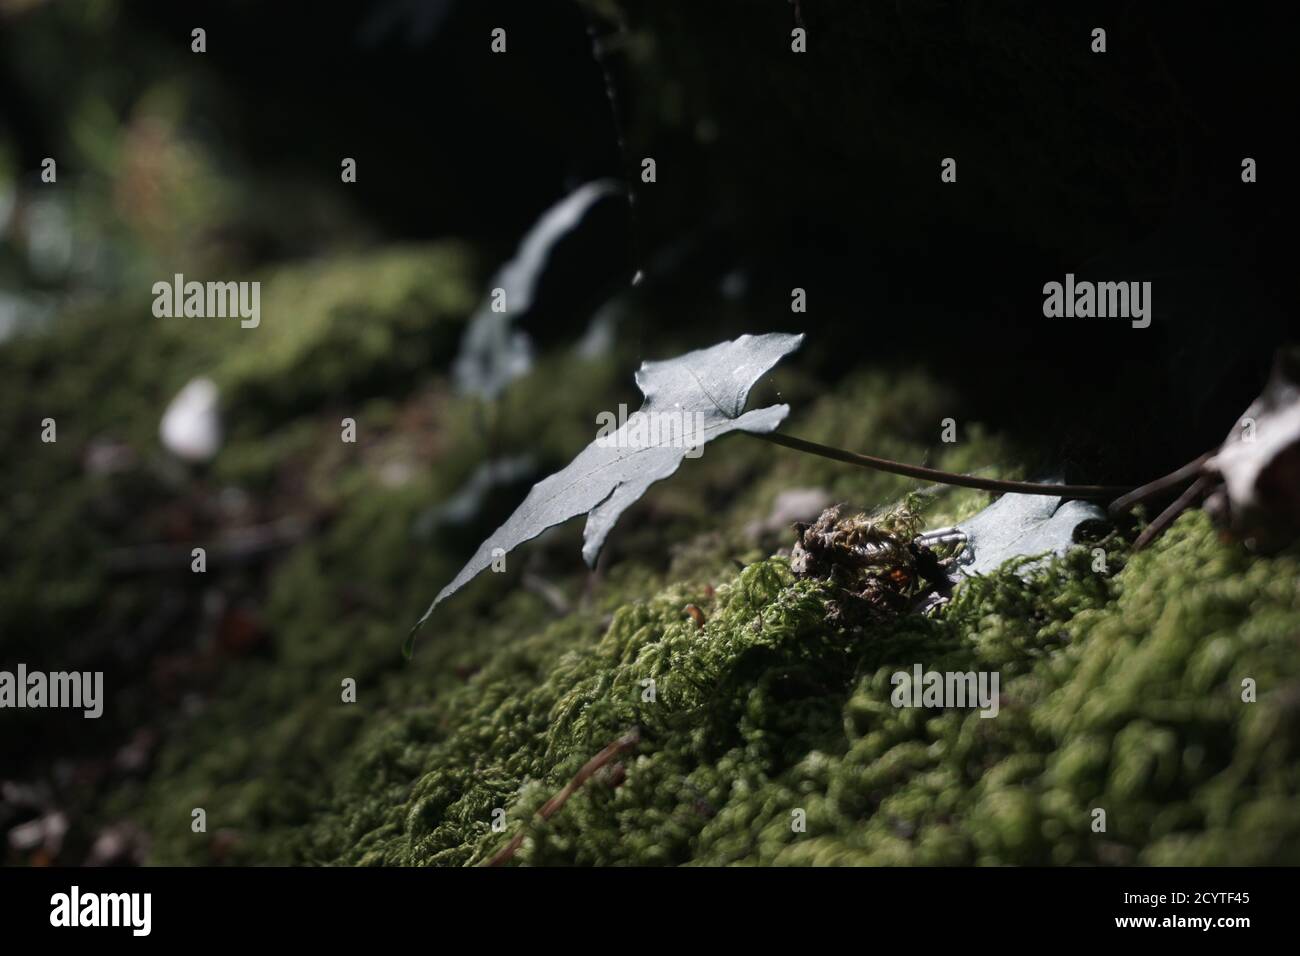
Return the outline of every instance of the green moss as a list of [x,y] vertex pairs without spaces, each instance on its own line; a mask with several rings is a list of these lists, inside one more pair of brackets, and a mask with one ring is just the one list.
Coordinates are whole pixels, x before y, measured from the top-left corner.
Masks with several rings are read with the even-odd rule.
[[[173,816],[196,804],[247,834],[246,861],[463,865],[485,861],[522,827],[529,834],[515,860],[522,863],[1236,863],[1294,862],[1300,819],[1292,808],[1300,784],[1291,701],[1300,669],[1292,650],[1300,619],[1295,555],[1256,561],[1221,543],[1202,515],[1184,517],[1156,548],[1123,566],[1121,551],[1112,552],[1112,577],[1091,572],[1091,555],[1079,552],[1024,580],[1007,571],[969,583],[939,618],[904,617],[857,632],[832,630],[823,621],[824,592],[817,582],[795,580],[781,558],[755,562],[714,588],[680,582],[625,600],[607,621],[597,606],[544,625],[537,601],[516,592],[484,627],[453,620],[420,651],[413,672],[382,674],[394,649],[379,633],[332,628],[353,650],[315,648],[318,663],[346,656],[362,676],[364,704],[340,705],[335,687],[285,675],[313,673],[309,659],[276,670],[290,685],[265,688],[259,720],[295,701],[264,733],[221,744],[215,738],[250,719],[248,688],[228,713],[205,715],[206,732],[174,749],[174,778],[153,812]],[[997,670],[1003,702],[996,720],[972,712],[896,709],[890,703],[890,674],[918,663],[935,670]],[[643,735],[616,788],[598,775],[544,825],[532,816],[587,760],[634,725]],[[297,607],[290,594],[318,570],[306,556],[280,584],[292,625],[325,635],[334,607]],[[177,834],[156,849],[158,862],[201,861],[208,851],[172,819],[148,818],[154,832]],[[1241,702],[1241,678],[1259,683],[1259,703]],[[708,615],[701,630],[682,611],[689,601]],[[1107,832],[1092,833],[1093,808],[1106,809]],[[506,832],[490,828],[497,807],[506,811]],[[791,830],[795,810],[806,813],[806,833]],[[206,766],[185,758],[207,752]]]
[[[244,330],[235,319],[155,318],[143,283],[136,297],[82,305],[58,315],[43,331],[21,334],[0,345],[0,627],[0,659],[37,668],[103,670],[110,697],[103,719],[70,725],[27,710],[13,713],[0,758],[12,774],[48,774],[51,763],[93,755],[102,766],[135,731],[165,723],[178,698],[213,671],[213,622],[202,617],[203,593],[256,609],[261,599],[257,569],[214,569],[207,579],[189,575],[188,557],[168,567],[116,572],[115,559],[168,546],[183,556],[226,524],[258,522],[261,508],[272,515],[320,515],[355,486],[368,461],[339,463],[338,419],[347,413],[367,421],[368,396],[409,393],[450,355],[461,320],[473,305],[471,255],[461,243],[398,248],[266,271],[261,326]],[[186,381],[199,374],[215,376],[223,386],[227,438],[212,468],[186,468],[166,457],[157,437],[162,410]],[[95,776],[59,794],[75,828],[67,840],[72,860],[102,820]],[[302,387],[322,405],[337,403],[337,410],[312,418],[290,412]],[[221,515],[222,490],[233,486],[235,501],[257,500],[236,519]],[[409,524],[389,544],[388,553],[410,564]],[[57,442],[42,442],[43,420],[56,422]],[[420,508],[440,492],[422,482]],[[216,753],[199,764],[208,769],[223,756]],[[385,580],[382,600],[389,600],[393,587]],[[384,502],[402,498],[385,487]]]
[[[93,819],[136,818],[152,838],[151,862],[477,864],[526,831],[516,863],[1296,863],[1300,834],[1295,635],[1300,632],[1300,556],[1253,557],[1219,538],[1202,514],[1186,515],[1151,551],[1132,557],[1111,538],[1105,574],[1082,551],[1022,579],[1009,570],[967,584],[941,616],[903,616],[856,630],[827,625],[823,584],[795,578],[772,548],[793,543],[793,534],[758,542],[746,529],[789,487],[820,487],[857,508],[894,504],[913,483],[734,438],[716,443],[638,504],[611,539],[611,565],[593,577],[579,569],[575,528],[564,528],[511,556],[507,575],[485,575],[437,612],[409,665],[400,658],[401,637],[488,525],[428,530],[424,518],[487,455],[533,452],[542,471],[559,466],[591,438],[595,412],[633,398],[616,368],[556,355],[514,386],[494,411],[451,396],[443,378],[427,382],[404,349],[418,313],[436,315],[420,359],[436,368],[470,299],[454,248],[289,270],[267,286],[261,330],[145,322],[137,339],[120,333],[148,308],[99,310],[5,346],[0,415],[7,449],[38,441],[40,418],[58,417],[60,443],[7,457],[0,531],[0,631],[8,657],[37,661],[58,645],[84,658],[119,635],[140,633],[159,603],[157,580],[108,580],[101,563],[107,549],[161,540],[166,506],[180,494],[146,467],[103,479],[87,476],[81,456],[91,438],[113,438],[152,458],[159,410],[186,378],[205,371],[223,381],[233,431],[218,468],[225,481],[301,475],[303,503],[327,507],[332,519],[273,565],[255,595],[268,638],[255,655],[225,660],[199,711],[171,721],[152,773],[120,782]],[[954,401],[920,374],[867,372],[829,388],[788,369],[772,379],[796,409],[789,431],[832,444],[968,472],[1033,462],[1030,453],[968,426],[956,446],[935,443],[935,425]],[[997,670],[1003,691],[999,715],[893,708],[890,675],[918,663],[931,670]],[[541,824],[533,814],[595,754],[635,725],[642,741]],[[112,715],[94,730],[135,726],[155,688],[144,679],[131,691],[124,664]],[[926,490],[926,524],[946,524],[988,501],[980,492]],[[573,608],[560,617],[525,584],[524,569],[553,583]],[[341,456],[337,408],[355,409],[365,441]],[[190,832],[192,808],[208,810],[209,833]],[[385,462],[410,463],[402,482],[385,478]],[[1242,679],[1258,682],[1258,703],[1241,702]],[[357,703],[340,702],[343,679],[357,680]],[[85,356],[79,375],[64,373],[67,355]],[[353,358],[347,367],[321,359],[341,349]],[[1091,830],[1096,808],[1106,810],[1106,833]],[[705,614],[702,629],[683,610],[689,602]],[[296,306],[300,329],[276,325]],[[505,832],[492,831],[495,809],[505,810]],[[807,830],[791,830],[792,812],[802,810]]]
[[395,383],[447,364],[459,341],[462,322],[475,304],[474,261],[467,248],[459,243],[445,242],[430,246],[390,249],[365,255],[351,255],[272,271],[263,282],[260,326],[244,330],[236,323],[210,324],[205,331],[222,339],[223,359],[213,375],[228,394],[228,403],[252,427],[351,396],[388,392]]
[[[344,403],[345,413],[358,414],[359,396],[406,391],[431,368],[447,361],[474,300],[470,252],[457,243],[442,243],[347,257],[272,271],[266,277],[260,327],[244,330],[235,319],[153,318],[147,298],[100,305],[61,315],[48,333],[19,336],[0,350],[0,447],[5,450],[0,492],[8,506],[0,510],[0,564],[13,569],[0,579],[0,646],[60,640],[83,627],[88,613],[103,620],[114,604],[138,604],[154,597],[110,590],[102,571],[103,558],[112,548],[156,540],[162,531],[133,508],[142,502],[153,508],[176,495],[156,470],[130,466],[125,474],[100,477],[87,473],[86,452],[93,443],[119,444],[136,465],[159,457],[158,425],[165,405],[191,376],[207,373],[221,383],[228,439],[214,468],[218,479],[258,481],[319,443],[320,422],[292,417],[303,401]],[[55,419],[58,442],[42,443],[42,421]],[[332,445],[337,450],[337,420],[330,422]]]

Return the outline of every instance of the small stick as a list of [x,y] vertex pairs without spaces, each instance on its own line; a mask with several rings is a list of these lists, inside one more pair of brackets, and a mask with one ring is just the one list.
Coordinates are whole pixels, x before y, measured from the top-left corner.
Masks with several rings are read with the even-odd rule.
[[982,478],[975,476],[958,474],[857,453],[778,433],[757,434],[747,432],[755,437],[786,447],[857,466],[945,484],[996,492],[1051,496],[1080,499],[1109,499],[1129,491],[1127,487],[1055,484]]
[[[639,730],[635,728],[606,747],[584,765],[566,786],[547,801],[536,815],[544,822],[560,810],[572,794],[582,787],[589,778],[623,752],[637,745],[640,740]],[[483,865],[492,867],[501,866],[513,857],[525,839],[527,832],[526,826],[503,848]]]
[[1148,525],[1134,542],[1133,551],[1139,551],[1157,537],[1184,511],[1188,508],[1212,486],[1213,480],[1208,476],[1201,476],[1179,496],[1177,500],[1163,511]]

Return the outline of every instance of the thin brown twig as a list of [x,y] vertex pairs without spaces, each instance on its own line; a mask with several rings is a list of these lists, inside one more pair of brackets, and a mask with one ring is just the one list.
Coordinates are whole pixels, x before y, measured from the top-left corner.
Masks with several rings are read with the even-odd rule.
[[[549,799],[536,814],[543,822],[558,812],[572,795],[585,784],[590,777],[620,754],[638,744],[640,740],[640,729],[634,728],[622,737],[607,746],[583,766],[564,788]],[[511,841],[483,865],[492,867],[501,866],[512,858],[522,844],[527,834],[526,825]]]
[[1054,496],[1083,499],[1104,499],[1113,498],[1128,491],[1128,487],[1089,485],[1053,484],[983,478],[976,476],[959,474],[857,453],[779,433],[758,434],[745,432],[754,436],[782,446],[857,466],[945,484],[996,492]]
[[1139,551],[1161,534],[1171,523],[1209,490],[1214,483],[1212,477],[1203,475],[1191,485],[1169,506],[1156,517],[1142,532],[1134,542],[1133,551]]
[[1127,512],[1137,505],[1159,497],[1162,493],[1169,492],[1196,477],[1204,465],[1212,456],[1213,452],[1207,452],[1197,458],[1172,472],[1145,484],[1122,496],[1113,501],[1108,509],[1111,516],[1116,517]]

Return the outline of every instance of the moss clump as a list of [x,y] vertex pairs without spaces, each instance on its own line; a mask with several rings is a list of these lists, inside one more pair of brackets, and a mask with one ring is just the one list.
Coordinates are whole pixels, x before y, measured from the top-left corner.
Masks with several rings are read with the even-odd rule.
[[[825,595],[816,585],[792,582],[780,560],[751,565],[706,608],[713,616],[700,632],[680,614],[683,601],[704,599],[678,587],[619,611],[607,631],[586,650],[567,650],[540,683],[527,653],[477,677],[457,730],[438,746],[405,804],[389,811],[387,836],[376,846],[363,839],[342,853],[347,862],[479,861],[501,842],[478,811],[501,805],[517,827],[590,756],[632,724],[642,727],[644,743],[617,790],[593,783],[523,847],[523,863],[858,863],[1295,862],[1300,820],[1293,803],[1300,781],[1291,702],[1298,670],[1292,648],[1300,620],[1295,558],[1252,564],[1219,543],[1202,516],[1192,516],[1153,555],[1143,556],[1113,580],[1095,575],[1081,555],[1025,581],[1005,572],[967,587],[941,621],[905,618],[855,634],[829,631],[821,619]],[[915,662],[937,670],[997,670],[1003,675],[1003,710],[993,721],[971,712],[899,710],[889,705],[890,674]],[[1250,675],[1266,690],[1257,704],[1241,702],[1241,679]],[[1094,807],[1107,809],[1107,833],[1090,830]],[[641,701],[646,677],[660,689],[653,705]],[[806,812],[807,833],[792,832],[791,813]]]
[[[201,373],[214,376],[221,385],[229,434],[215,469],[221,479],[249,479],[281,466],[316,423],[292,418],[291,409],[307,397],[318,403],[405,390],[432,365],[446,362],[474,300],[470,252],[458,242],[387,250],[268,273],[259,328],[243,330],[236,319],[154,318],[147,299],[103,305],[60,316],[47,332],[16,337],[0,350],[0,447],[8,452],[0,479],[0,563],[10,570],[0,582],[0,648],[20,660],[84,630],[133,630],[130,618],[158,596],[110,586],[101,565],[112,549],[156,540],[164,533],[155,520],[158,506],[180,496],[155,469],[144,468],[159,456],[158,425],[164,407],[186,380]],[[100,476],[88,465],[97,446],[131,463],[118,472]],[[42,423],[47,417],[57,424],[57,443],[41,443]],[[154,510],[142,516],[141,502]]]
[[[434,469],[393,488],[355,467],[333,489],[336,519],[274,568],[264,609],[270,644],[260,656],[230,663],[203,711],[171,728],[152,776],[122,784],[105,816],[134,816],[151,836],[153,863],[478,864],[526,830],[515,863],[1297,863],[1300,776],[1294,716],[1300,561],[1295,552],[1260,560],[1221,540],[1201,513],[1185,516],[1153,550],[1132,559],[1112,540],[1104,574],[1084,551],[1039,568],[1025,581],[1009,570],[965,584],[943,614],[828,623],[834,585],[797,576],[742,531],[786,487],[819,486],[860,507],[900,499],[907,482],[734,438],[650,493],[611,542],[618,558],[596,583],[574,573],[576,541],[568,528],[511,558],[510,582],[522,584],[521,567],[539,568],[574,605],[559,618],[535,593],[488,574],[438,612],[409,666],[399,660],[400,637],[474,541],[474,528],[420,535],[421,515],[452,490],[480,450],[456,413]],[[790,430],[822,441],[920,461],[930,439],[914,423],[936,420],[946,396],[919,376],[869,373],[808,402]],[[538,447],[558,460],[585,440],[587,417],[609,384],[597,378],[563,410],[528,397],[563,369],[555,368],[506,395],[499,452]],[[919,663],[929,670],[998,671],[1002,695],[999,715],[893,708],[890,675]],[[635,726],[642,742],[589,782],[543,825],[533,816],[589,759]],[[972,441],[934,449],[939,466],[965,471],[1024,456],[972,429]],[[922,498],[927,525],[947,524],[979,507],[986,495],[947,491]],[[190,808],[208,810],[209,835],[189,831]],[[340,681],[357,680],[358,703],[340,703]],[[1243,678],[1258,682],[1258,703],[1241,702]],[[1091,830],[1096,808],[1107,811],[1107,832]],[[684,611],[688,603],[704,612],[702,628]],[[505,810],[506,830],[492,830],[495,810]],[[805,385],[787,378],[779,386],[796,395]],[[807,830],[790,828],[801,809]]]
[[[1295,554],[1259,561],[1220,541],[1202,514],[1183,518],[1155,549],[1128,562],[1112,550],[1110,575],[1093,572],[1090,555],[1078,551],[1023,580],[1008,569],[964,586],[940,618],[904,616],[855,629],[829,627],[824,620],[825,585],[795,578],[782,557],[758,561],[714,589],[683,581],[619,606],[607,623],[599,606],[547,625],[536,623],[539,607],[520,594],[470,641],[452,634],[422,650],[426,687],[395,678],[384,682],[385,703],[340,755],[319,730],[308,761],[292,750],[310,712],[335,727],[352,719],[325,698],[274,732],[284,747],[242,741],[238,761],[181,770],[189,791],[154,808],[173,816],[203,793],[253,839],[242,859],[351,864],[470,864],[485,861],[522,827],[529,831],[515,862],[603,864],[764,863],[1295,863],[1300,845],[1300,740],[1294,721],[1300,566]],[[890,704],[890,675],[916,663],[929,669],[999,671],[1003,701],[997,719],[982,719],[976,711],[897,709]],[[615,770],[591,780],[545,825],[532,816],[588,759],[635,725],[643,741]],[[160,863],[198,858],[194,841],[179,837],[158,849]],[[1242,703],[1241,680],[1257,681],[1259,702]],[[703,608],[708,621],[699,628],[683,610],[688,602]],[[1093,808],[1106,810],[1107,832],[1092,832]],[[288,766],[303,778],[286,794],[281,776]],[[491,830],[495,809],[505,810],[506,832]],[[792,812],[806,817],[806,833],[792,830]]]
[[[267,307],[260,330],[159,323],[137,340],[119,334],[148,304],[59,320],[51,334],[6,343],[0,424],[8,448],[34,442],[42,416],[59,419],[59,443],[12,459],[0,551],[14,569],[0,589],[0,637],[9,658],[99,666],[121,634],[163,633],[139,654],[178,650],[193,622],[157,630],[158,580],[109,580],[101,563],[107,550],[165,540],[167,510],[184,495],[152,467],[159,410],[187,377],[206,371],[224,382],[233,429],[215,469],[223,481],[309,473],[291,506],[328,506],[330,518],[252,584],[236,575],[221,585],[254,598],[267,635],[254,654],[226,659],[197,697],[202,709],[168,720],[152,774],[113,779],[111,800],[90,809],[89,825],[132,816],[152,838],[152,862],[476,864],[525,831],[515,863],[1299,862],[1295,633],[1300,632],[1297,552],[1259,560],[1220,540],[1202,515],[1187,515],[1152,551],[1131,560],[1113,543],[1104,574],[1082,553],[1040,568],[1026,581],[1007,571],[966,584],[943,614],[829,623],[833,584],[797,577],[772,549],[795,539],[756,541],[746,530],[789,487],[818,487],[857,508],[900,500],[911,483],[733,438],[639,502],[610,543],[616,560],[594,581],[575,571],[573,528],[511,557],[509,583],[539,570],[574,607],[561,617],[532,591],[485,575],[437,615],[410,666],[400,661],[400,636],[489,526],[431,529],[423,519],[489,454],[535,453],[544,472],[590,440],[593,410],[608,406],[620,376],[575,358],[552,356],[481,417],[437,375],[405,402],[419,375],[400,345],[421,310],[442,316],[420,348],[443,349],[470,299],[464,279],[440,271],[433,251],[399,250],[353,263],[288,270],[263,302],[300,307],[300,330],[276,329]],[[827,387],[787,369],[770,382],[800,407],[790,431],[816,440],[966,472],[1031,457],[971,427],[960,445],[929,445],[950,396],[921,375],[868,372]],[[996,720],[967,711],[897,710],[889,704],[890,674],[918,663],[931,670],[998,670],[1004,699]],[[115,710],[94,729],[104,734],[156,718],[165,674],[140,675],[132,661],[110,661]],[[635,725],[642,741],[541,825],[532,816],[591,757]],[[332,404],[356,392],[367,442],[342,462]],[[985,503],[976,491],[924,494],[927,525],[950,524]],[[138,462],[124,473],[89,475],[82,456],[96,440],[126,445]],[[321,409],[315,419],[295,414],[299,388]],[[316,364],[321,351],[349,353],[349,368]],[[210,834],[191,833],[189,812],[206,808]],[[340,703],[342,679],[357,680],[358,703]],[[81,375],[61,372],[66,355],[87,356]],[[364,304],[367,277],[383,275],[376,303]],[[1258,682],[1258,703],[1241,702],[1241,680]],[[389,458],[409,464],[400,482],[387,475]],[[1092,832],[1094,808],[1107,811],[1107,832]],[[492,831],[494,810],[505,810],[505,832]],[[47,501],[32,489],[59,487]]]
[[206,332],[222,338],[223,358],[213,375],[229,396],[228,401],[249,430],[340,399],[393,392],[394,385],[448,364],[459,341],[463,321],[476,303],[475,260],[467,247],[454,241],[431,245],[388,249],[375,253],[345,256],[272,271],[264,282],[261,304],[262,322],[255,331],[239,329],[236,323],[210,323]]
[[[18,334],[0,346],[0,567],[0,661],[45,670],[103,670],[108,703],[102,719],[72,723],[35,710],[10,711],[0,761],[14,779],[30,780],[72,759],[89,763],[56,797],[73,824],[64,861],[80,861],[101,819],[101,790],[117,783],[107,771],[114,754],[134,736],[172,725],[178,703],[218,675],[229,635],[201,609],[217,597],[261,640],[261,568],[253,564],[192,576],[188,559],[123,572],[122,558],[168,548],[183,557],[196,544],[208,545],[227,527],[322,513],[356,481],[354,463],[338,464],[338,420],[349,413],[368,425],[366,397],[407,393],[430,374],[426,363],[446,362],[474,299],[471,252],[459,242],[395,248],[265,271],[261,325],[244,330],[237,319],[156,318],[143,294],[111,302],[86,302],[59,314],[42,329]],[[157,429],[166,404],[187,380],[203,373],[221,382],[228,435],[212,468],[183,471],[161,449]],[[339,405],[315,419],[292,414],[302,388],[321,406]],[[405,566],[410,564],[409,523],[388,548]],[[333,465],[328,482],[309,483],[317,472],[298,466],[312,455],[321,470]],[[424,483],[410,488],[425,506],[438,492]],[[392,515],[403,516],[403,496],[385,489]],[[41,441],[47,418],[55,421],[57,442]],[[261,478],[273,491],[250,502]],[[320,645],[337,651],[347,632]],[[330,726],[298,723],[305,735]],[[369,434],[397,433],[400,429],[375,427]],[[200,762],[209,769],[224,753]]]

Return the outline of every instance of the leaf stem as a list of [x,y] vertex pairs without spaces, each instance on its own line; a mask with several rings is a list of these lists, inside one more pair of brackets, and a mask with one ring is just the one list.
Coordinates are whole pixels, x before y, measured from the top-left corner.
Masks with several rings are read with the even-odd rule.
[[1053,496],[1083,499],[1113,499],[1130,490],[1126,487],[1040,483],[986,478],[954,473],[857,453],[778,433],[757,434],[745,432],[755,437],[795,450],[862,467],[934,482],[995,492]]

